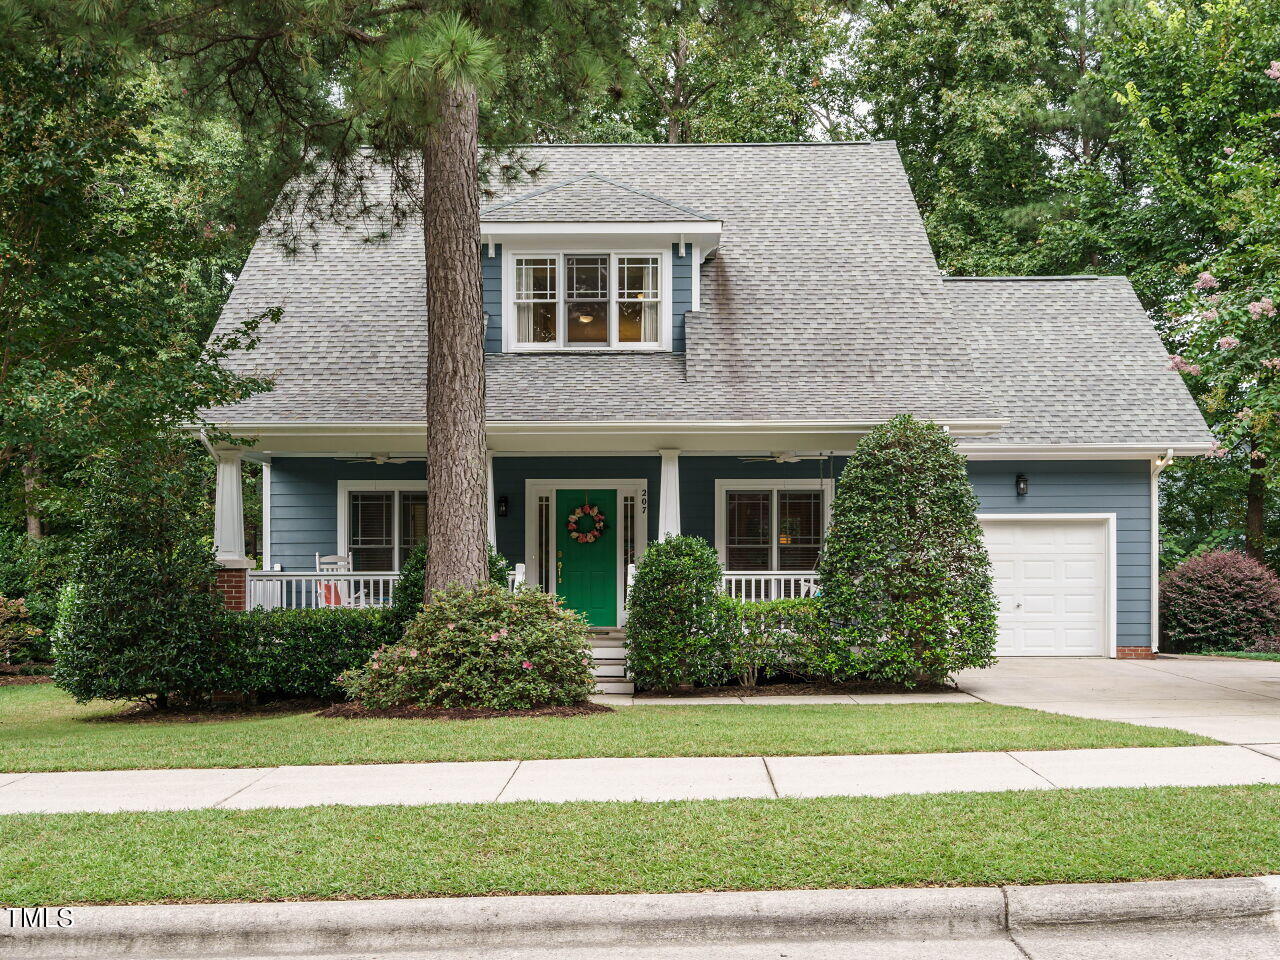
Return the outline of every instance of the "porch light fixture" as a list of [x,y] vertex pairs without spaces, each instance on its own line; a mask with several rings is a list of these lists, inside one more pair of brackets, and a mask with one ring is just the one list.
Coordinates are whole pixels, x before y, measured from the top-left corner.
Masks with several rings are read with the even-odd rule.
[[508,517],[509,501],[506,495],[497,497],[495,505],[495,513],[497,517]]
[[1015,481],[1016,496],[1022,497],[1028,495],[1029,485],[1028,477],[1023,474],[1017,474]]

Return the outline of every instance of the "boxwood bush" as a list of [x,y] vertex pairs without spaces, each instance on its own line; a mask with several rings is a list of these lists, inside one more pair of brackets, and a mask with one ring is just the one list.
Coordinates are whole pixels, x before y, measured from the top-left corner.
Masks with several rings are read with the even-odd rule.
[[857,676],[912,686],[941,681],[962,668],[991,665],[996,637],[996,609],[989,560],[976,515],[978,503],[966,473],[965,461],[949,435],[938,426],[903,415],[876,427],[859,443],[841,474],[819,567],[823,601],[833,628],[845,636],[847,645],[830,647],[828,667],[836,678]]
[[731,672],[742,686],[755,686],[768,676],[784,674],[803,680],[825,679],[826,643],[829,635],[822,606],[816,598],[788,598],[769,601],[746,601],[721,598],[729,608],[733,626],[723,631],[724,657]]
[[367,664],[344,672],[339,683],[351,698],[375,709],[405,706],[461,708],[519,709],[576,704],[586,699],[594,688],[588,627],[581,615],[563,608],[557,598],[529,589],[510,590],[493,582],[471,589],[454,586],[438,592],[406,630],[402,641],[379,647]]
[[1242,650],[1280,640],[1280,578],[1262,563],[1236,551],[1216,551],[1186,561],[1163,576],[1160,582],[1160,623],[1164,637],[1162,648],[1172,652],[1192,652],[1218,650]]
[[226,629],[228,633],[227,658],[220,666],[217,682],[219,690],[270,697],[340,699],[345,695],[336,682],[341,673],[365,663],[376,649],[399,639],[403,630],[392,611],[385,609],[332,608],[257,610],[226,613]]
[[650,545],[639,560],[627,604],[626,644],[628,667],[636,684],[647,689],[668,689],[692,685],[713,685],[724,681],[728,673],[726,630],[733,630],[731,611],[718,596],[722,573],[716,551],[702,537],[674,536]]

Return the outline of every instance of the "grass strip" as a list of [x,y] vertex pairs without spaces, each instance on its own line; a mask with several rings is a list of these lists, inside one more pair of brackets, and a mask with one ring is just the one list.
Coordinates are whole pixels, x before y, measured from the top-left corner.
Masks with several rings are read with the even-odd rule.
[[1206,651],[1205,653],[1193,655],[1211,657],[1223,657],[1267,661],[1280,661],[1280,653],[1248,651]]
[[38,771],[295,765],[601,757],[802,755],[876,754],[1194,745],[1215,741],[1176,730],[1089,719],[992,704],[639,706],[591,716],[447,721],[319,718],[308,712],[212,721],[102,722],[121,708],[99,703],[80,706],[52,685],[0,687],[0,771]]
[[990,793],[832,799],[357,807],[157,813],[16,815],[0,818],[0,904],[31,905],[637,892],[1113,881],[1280,873],[1280,786],[1246,786]]

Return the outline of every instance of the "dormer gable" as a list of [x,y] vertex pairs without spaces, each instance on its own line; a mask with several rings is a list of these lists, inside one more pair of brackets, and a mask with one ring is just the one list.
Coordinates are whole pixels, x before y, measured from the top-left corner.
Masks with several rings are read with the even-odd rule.
[[489,204],[480,212],[486,320],[486,349],[490,352],[625,350],[684,350],[684,314],[698,307],[698,265],[719,243],[721,222],[698,211],[596,173],[587,173]]

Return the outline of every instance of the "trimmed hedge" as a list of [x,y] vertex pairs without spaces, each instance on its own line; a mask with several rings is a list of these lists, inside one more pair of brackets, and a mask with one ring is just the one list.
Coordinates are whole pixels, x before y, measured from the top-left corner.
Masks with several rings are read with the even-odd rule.
[[937,425],[903,415],[876,427],[859,443],[841,474],[819,566],[823,601],[834,629],[843,633],[849,644],[831,650],[830,671],[838,679],[866,678],[911,686],[942,681],[962,668],[991,666],[997,631],[997,610],[988,555],[977,518],[977,499],[953,438]]
[[804,680],[825,679],[825,663],[829,658],[824,645],[830,636],[822,606],[816,598],[798,598],[763,601],[734,600],[726,597],[721,599],[733,620],[731,629],[723,630],[724,658],[730,671],[742,686],[755,686],[767,676],[785,674]]
[[1193,652],[1221,650],[1267,649],[1266,645],[1280,639],[1280,578],[1265,565],[1241,553],[1232,551],[1216,551],[1186,561],[1163,576],[1160,582],[1160,623],[1164,638],[1161,648],[1171,652]]
[[289,698],[343,699],[345,694],[336,681],[341,673],[365,663],[377,648],[400,639],[403,629],[391,609],[335,608],[260,610],[226,614],[228,659],[221,665],[218,687],[223,691]]
[[402,641],[378,648],[368,663],[345,672],[339,682],[352,698],[373,709],[407,706],[457,708],[526,709],[544,706],[574,705],[587,699],[594,687],[588,627],[583,616],[563,608],[558,598],[530,589],[509,590],[492,582],[470,590],[455,586],[439,591],[406,631]]
[[704,539],[677,535],[650,545],[639,559],[627,603],[626,645],[628,668],[636,684],[647,689],[670,689],[687,685],[716,685],[728,676],[727,631],[734,630],[733,608],[718,594],[722,572],[716,552]]

